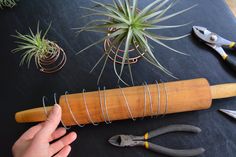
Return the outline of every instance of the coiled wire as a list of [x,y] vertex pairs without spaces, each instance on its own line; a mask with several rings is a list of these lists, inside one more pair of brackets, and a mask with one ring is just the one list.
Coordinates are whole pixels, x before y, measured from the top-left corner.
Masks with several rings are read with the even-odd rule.
[[[99,86],[98,88],[99,102],[103,118],[105,123],[108,124],[112,123],[110,119],[110,118],[107,105],[106,94],[106,87],[103,88],[103,92],[102,93]],[[145,82],[143,83],[144,91],[144,100],[143,119],[146,115],[147,99],[147,94],[149,97],[149,101],[151,117],[153,117],[154,113],[153,108],[153,101],[150,89],[147,83]],[[71,108],[68,97],[68,91],[66,91],[64,96],[66,105],[74,122],[80,127],[84,127],[84,125],[80,124],[78,121]],[[161,106],[161,94],[160,85],[157,80],[156,82],[157,94],[158,94],[157,99],[157,103],[156,108],[157,106],[156,116],[160,116]],[[84,89],[83,88],[82,94],[83,102],[85,107],[89,122],[96,126],[98,125],[91,117],[91,115],[88,108],[85,94],[86,90]],[[121,94],[124,99],[125,105],[129,114],[130,118],[134,121],[136,120],[133,115],[132,111],[128,102],[126,95],[121,87],[119,87]],[[161,81],[165,95],[165,109],[163,115],[167,114],[168,110],[168,94],[167,89],[164,83]],[[44,95],[42,98],[42,102],[44,110],[46,116],[48,116],[48,114],[45,103],[45,99],[47,99]],[[57,102],[56,93],[54,93],[54,104],[59,104]],[[69,129],[69,128],[65,126],[65,125],[61,118],[61,122],[64,128]]]

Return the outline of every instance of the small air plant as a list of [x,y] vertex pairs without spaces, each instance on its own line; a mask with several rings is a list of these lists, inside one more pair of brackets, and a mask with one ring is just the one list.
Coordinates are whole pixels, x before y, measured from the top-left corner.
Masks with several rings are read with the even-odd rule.
[[16,5],[16,1],[14,0],[0,0],[0,9],[4,8],[2,7],[7,7],[11,8],[15,6]]
[[24,35],[16,31],[16,35],[12,35],[20,41],[16,41],[17,45],[18,44],[17,48],[16,48],[12,50],[13,53],[22,52],[22,57],[20,62],[20,66],[21,66],[26,63],[29,69],[30,65],[30,64],[33,58],[34,60],[37,68],[41,71],[45,73],[51,73],[56,72],[61,69],[64,65],[66,61],[66,55],[62,48],[61,48],[54,42],[50,41],[46,39],[45,38],[51,26],[51,23],[45,32],[44,34],[41,32],[43,31],[39,29],[39,22],[37,26],[37,31],[35,35],[31,29],[29,27],[30,35]]
[[[173,77],[172,73],[162,66],[156,58],[152,49],[152,48],[147,40],[151,40],[158,44],[163,46],[171,50],[180,54],[187,55],[184,53],[179,51],[172,48],[160,41],[163,40],[175,40],[183,38],[190,34],[187,34],[182,36],[174,37],[170,37],[160,36],[155,34],[150,30],[157,30],[175,28],[185,26],[190,23],[178,25],[165,26],[157,24],[161,22],[169,19],[185,12],[191,9],[196,6],[196,5],[180,11],[173,13],[169,15],[165,15],[168,10],[175,4],[175,0],[168,4],[169,0],[156,0],[141,10],[138,7],[138,0],[113,0],[112,4],[103,3],[95,1],[91,1],[96,5],[91,8],[84,7],[80,7],[87,10],[92,11],[92,13],[82,17],[94,16],[105,17],[100,19],[95,19],[85,25],[84,27],[76,28],[74,29],[78,29],[77,34],[85,31],[105,33],[105,36],[99,40],[81,50],[77,54],[83,52],[93,46],[100,43],[105,42],[108,40],[110,41],[109,48],[105,49],[105,52],[92,69],[91,73],[99,63],[105,58],[105,60],[98,79],[98,84],[99,82],[107,62],[108,58],[110,58],[112,52],[114,56],[112,60],[113,60],[114,71],[118,78],[118,82],[120,81],[127,85],[128,85],[122,78],[123,69],[125,65],[128,65],[129,71],[131,79],[133,85],[133,78],[130,63],[130,50],[135,49],[139,55],[147,61],[167,74]],[[123,46],[121,66],[119,74],[116,65],[118,61],[119,51]]]

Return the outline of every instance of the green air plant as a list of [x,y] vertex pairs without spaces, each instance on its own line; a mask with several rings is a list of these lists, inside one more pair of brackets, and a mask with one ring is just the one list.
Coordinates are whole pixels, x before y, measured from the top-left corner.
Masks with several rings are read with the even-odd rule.
[[45,38],[51,26],[51,23],[45,32],[43,33],[42,34],[42,30],[39,29],[39,22],[37,26],[37,31],[35,35],[31,29],[32,28],[29,28],[30,34],[24,35],[16,31],[16,35],[12,36],[19,40],[15,42],[18,44],[17,48],[13,49],[12,51],[13,53],[22,52],[22,57],[20,62],[20,66],[22,66],[25,62],[28,66],[28,69],[30,66],[30,62],[31,64],[32,58],[34,60],[37,68],[41,71],[47,73],[52,73],[57,71],[61,69],[64,65],[66,61],[66,56],[63,50],[55,43],[46,39]]
[[10,7],[11,8],[15,6],[16,5],[16,1],[14,0],[0,0],[0,8],[2,9],[4,7]]
[[[173,77],[172,73],[162,66],[159,62],[154,55],[154,52],[148,40],[150,40],[171,50],[180,54],[187,55],[184,53],[179,51],[172,48],[160,41],[163,40],[175,40],[183,38],[190,34],[187,34],[182,36],[174,37],[168,37],[157,35],[150,31],[156,30],[176,28],[180,27],[185,26],[190,23],[178,25],[159,25],[160,22],[164,21],[183,13],[191,9],[197,5],[195,5],[190,7],[186,9],[167,15],[166,14],[169,9],[173,7],[176,2],[175,0],[172,1],[168,0],[156,0],[151,3],[142,9],[138,9],[138,0],[113,0],[113,3],[109,4],[95,1],[91,1],[96,5],[91,8],[84,7],[80,7],[92,12],[82,17],[97,16],[102,18],[92,20],[83,27],[77,28],[77,34],[85,31],[105,33],[105,36],[99,40],[81,50],[77,54],[83,52],[91,47],[95,45],[103,42],[108,39],[111,41],[110,46],[105,52],[92,69],[91,73],[99,63],[104,59],[105,59],[102,69],[98,78],[98,84],[99,82],[105,67],[108,59],[112,52],[114,53],[113,49],[115,48],[115,55],[113,61],[114,71],[118,78],[118,81],[120,81],[127,85],[128,85],[122,78],[123,69],[125,65],[128,65],[129,72],[131,77],[132,85],[133,83],[133,78],[129,59],[130,55],[129,50],[132,49],[136,49],[137,53],[141,56],[148,62],[160,69],[167,74]],[[122,45],[124,49],[121,64],[119,73],[116,66],[117,60],[118,52]]]

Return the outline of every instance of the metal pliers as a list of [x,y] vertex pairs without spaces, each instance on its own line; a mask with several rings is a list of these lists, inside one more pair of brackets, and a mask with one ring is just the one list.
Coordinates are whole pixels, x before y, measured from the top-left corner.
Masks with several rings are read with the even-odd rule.
[[109,139],[109,143],[115,146],[120,147],[127,147],[140,146],[144,146],[145,148],[155,152],[163,154],[174,157],[185,157],[196,156],[201,154],[205,152],[205,149],[201,148],[191,149],[180,149],[182,150],[168,148],[158,145],[146,141],[154,137],[168,133],[173,132],[188,132],[197,133],[201,132],[201,129],[197,127],[189,125],[170,125],[170,126],[159,128],[159,129],[148,132],[143,136],[123,135],[116,135],[112,137]]
[[193,31],[195,35],[209,46],[211,47],[219,53],[223,59],[232,69],[236,71],[236,60],[234,60],[229,56],[227,54],[224,50],[223,48],[232,49],[236,50],[236,43],[223,38],[215,33],[211,32],[212,31],[207,30],[207,28],[199,26],[193,26]]

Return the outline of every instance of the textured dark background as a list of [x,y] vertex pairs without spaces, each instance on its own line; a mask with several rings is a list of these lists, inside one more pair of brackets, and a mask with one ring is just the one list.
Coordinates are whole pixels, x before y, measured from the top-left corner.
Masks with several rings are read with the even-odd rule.
[[[53,103],[52,93],[62,94],[66,90],[73,92],[80,92],[84,87],[88,91],[97,90],[96,82],[101,66],[93,73],[89,75],[89,71],[102,54],[102,45],[96,46],[79,56],[75,56],[76,52],[97,39],[100,35],[92,33],[84,33],[77,37],[71,28],[81,26],[92,19],[79,19],[79,17],[87,12],[79,8],[81,6],[91,6],[92,4],[86,0],[20,0],[17,6],[12,9],[7,9],[1,10],[0,17],[0,53],[1,73],[0,77],[1,89],[1,103],[0,118],[1,122],[0,143],[1,156],[11,156],[11,147],[14,142],[23,132],[29,128],[32,124],[17,124],[14,119],[15,112],[22,110],[41,106],[41,97],[45,95],[49,98],[49,104]],[[216,111],[220,108],[236,109],[236,98],[229,99],[213,101],[213,107],[209,110],[176,114],[166,116],[162,118],[148,118],[134,122],[130,120],[115,122],[110,125],[102,124],[96,127],[89,125],[83,128],[75,127],[71,129],[78,133],[78,140],[72,144],[72,152],[70,156],[76,157],[95,156],[100,157],[119,156],[128,157],[133,156],[137,157],[146,156],[154,157],[156,154],[141,148],[133,148],[121,149],[111,146],[107,141],[112,135],[123,133],[134,134],[138,135],[153,129],[170,124],[177,124],[182,123],[195,125],[201,127],[203,131],[197,135],[188,135],[180,133],[161,137],[152,141],[159,144],[176,148],[189,148],[201,146],[207,150],[203,157],[234,157],[236,150],[236,122]],[[201,77],[207,78],[211,84],[215,84],[231,82],[236,82],[236,74],[233,72],[223,63],[221,58],[212,50],[199,42],[194,37],[190,36],[180,41],[165,42],[169,45],[177,49],[185,52],[191,55],[191,57],[179,55],[153,43],[155,50],[155,54],[163,65],[181,79],[189,79]],[[19,67],[20,55],[15,55],[9,52],[16,47],[14,40],[10,35],[15,34],[15,29],[22,33],[28,33],[28,27],[31,27],[34,31],[39,20],[42,28],[45,30],[52,20],[52,27],[47,37],[49,39],[57,42],[65,51],[68,57],[68,61],[64,68],[58,73],[51,75],[42,74],[36,70],[33,64],[29,70],[26,66]],[[172,36],[185,34],[190,32],[192,25],[198,25],[205,26],[227,38],[232,40],[236,40],[236,21],[223,0],[182,0],[168,13],[189,7],[194,4],[199,4],[199,6],[186,13],[165,22],[165,24],[179,24],[194,21],[191,25],[178,29],[167,30],[160,32],[156,32],[159,34]],[[144,81],[152,83],[156,80],[161,79],[165,81],[173,81],[173,79],[167,76],[149,64],[142,60],[133,66],[133,70],[135,81],[135,85],[139,85]],[[112,69],[110,61],[104,73],[100,86],[104,85],[108,88],[115,88],[117,79]],[[140,0],[140,8],[151,2],[151,0]],[[127,73],[124,74],[125,78],[129,78]]]

